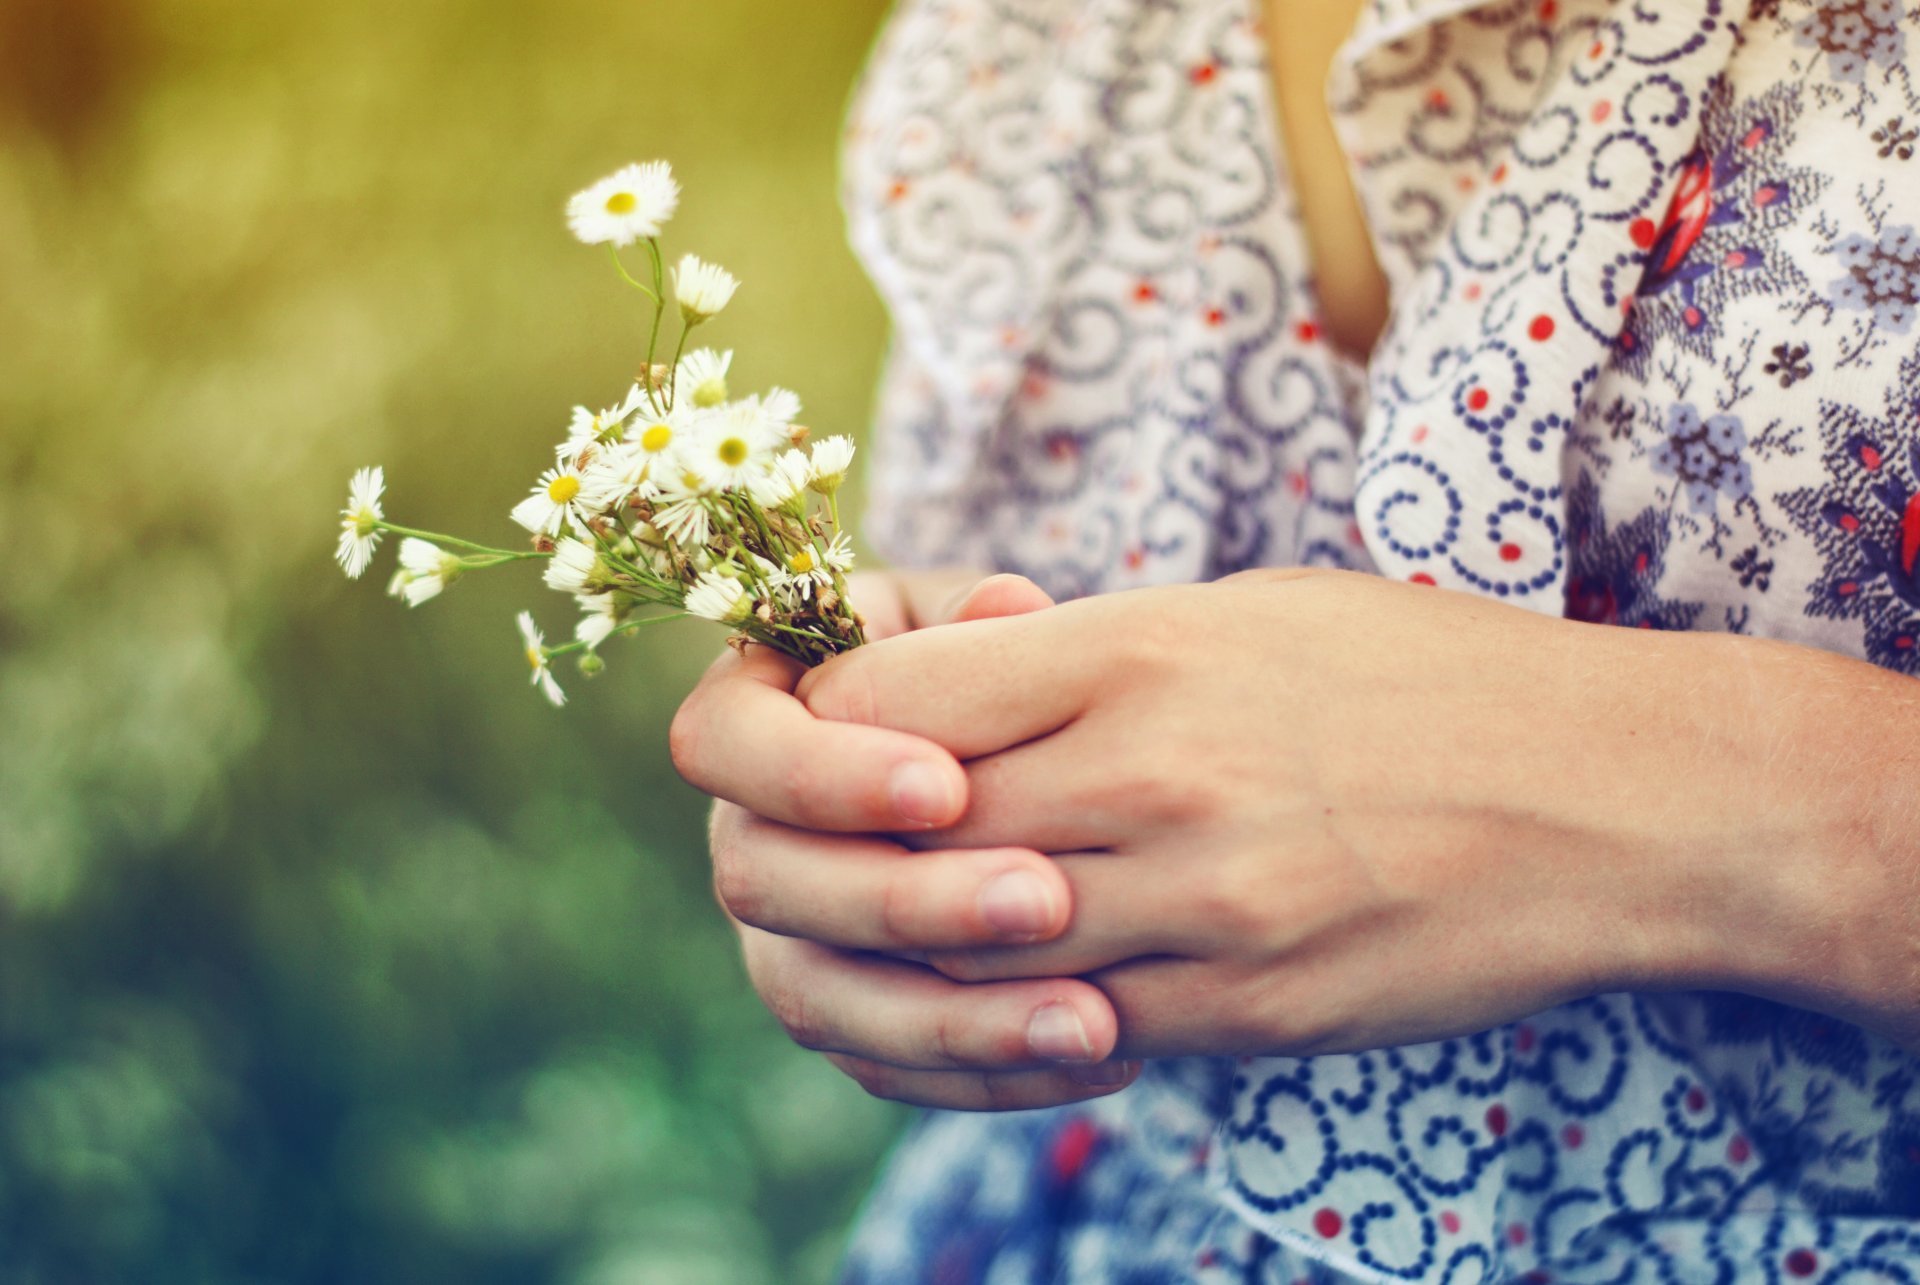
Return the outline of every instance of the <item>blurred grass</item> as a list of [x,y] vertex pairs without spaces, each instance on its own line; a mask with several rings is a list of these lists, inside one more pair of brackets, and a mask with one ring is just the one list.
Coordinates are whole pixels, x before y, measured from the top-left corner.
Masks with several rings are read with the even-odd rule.
[[639,316],[600,258],[567,238],[559,209],[568,193],[629,159],[670,158],[687,189],[670,244],[717,258],[747,283],[710,338],[736,349],[737,387],[795,386],[816,429],[862,423],[884,324],[842,241],[833,167],[844,95],[880,19],[880,0],[814,7],[713,0],[267,4],[221,0],[5,0],[0,5],[0,908],[0,1278],[10,1282],[781,1282],[822,1280],[896,1117],[784,1040],[751,997],[706,888],[701,801],[670,772],[663,726],[718,640],[697,626],[663,628],[618,651],[592,686],[563,669],[574,704],[555,713],[528,691],[509,616],[530,603],[554,634],[570,630],[572,610],[526,575],[469,580],[414,614],[380,596],[387,562],[351,586],[327,560],[348,472],[382,461],[395,520],[494,539],[574,402],[610,403],[636,366]]

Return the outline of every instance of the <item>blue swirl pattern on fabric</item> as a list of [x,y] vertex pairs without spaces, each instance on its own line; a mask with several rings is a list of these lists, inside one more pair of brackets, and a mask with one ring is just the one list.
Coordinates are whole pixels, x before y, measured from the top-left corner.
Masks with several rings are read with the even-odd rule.
[[[1061,596],[1198,580],[1261,565],[1333,565],[1475,592],[1595,624],[1767,635],[1920,673],[1920,238],[1919,95],[1904,63],[1916,7],[1890,0],[1372,0],[1333,73],[1336,116],[1395,303],[1388,329],[1364,369],[1325,343],[1289,174],[1273,133],[1264,39],[1251,0],[906,0],[882,40],[850,118],[844,186],[854,239],[897,323],[882,391],[871,534],[901,564],[969,563],[1025,572]],[[1074,1108],[1002,1117],[928,1116],[903,1143],[854,1237],[848,1281],[1912,1282],[1920,1279],[1920,1061],[1844,1022],[1739,996],[1598,996],[1469,1038],[1350,1056],[1161,1061],[1122,1095]]]

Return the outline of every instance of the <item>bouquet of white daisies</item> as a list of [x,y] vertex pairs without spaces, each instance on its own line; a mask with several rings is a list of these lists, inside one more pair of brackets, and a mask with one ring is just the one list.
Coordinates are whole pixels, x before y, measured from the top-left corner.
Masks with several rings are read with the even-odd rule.
[[[830,437],[808,446],[797,396],[783,388],[733,400],[726,383],[732,352],[685,348],[688,335],[727,306],[739,283],[724,269],[687,253],[673,269],[671,299],[680,321],[672,361],[657,363],[669,296],[659,232],[676,208],[680,190],[665,162],[629,166],[573,196],[567,210],[570,228],[583,243],[607,245],[617,275],[652,303],[646,359],[630,390],[609,410],[576,409],[555,459],[509,516],[531,537],[524,549],[504,549],[389,523],[382,508],[383,470],[363,467],[353,478],[335,556],[350,578],[362,576],[385,533],[401,537],[389,593],[417,607],[469,572],[524,561],[543,561],[546,585],[573,596],[582,612],[573,642],[549,647],[527,611],[517,617],[533,681],[556,706],[566,699],[551,670],[554,659],[573,654],[588,677],[605,668],[599,652],[608,640],[660,621],[693,615],[729,625],[735,645],[758,642],[812,665],[865,641],[860,620],[848,604],[845,577],[854,560],[835,500],[855,453],[849,437]],[[630,273],[621,251],[639,241],[646,249],[642,280]]]

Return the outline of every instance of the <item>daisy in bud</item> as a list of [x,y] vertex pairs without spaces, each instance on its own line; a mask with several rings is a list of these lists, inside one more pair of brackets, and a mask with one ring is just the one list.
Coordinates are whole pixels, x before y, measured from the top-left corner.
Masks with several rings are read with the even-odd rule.
[[700,348],[686,355],[680,362],[674,377],[676,402],[684,396],[693,408],[708,409],[724,404],[728,396],[726,377],[733,355],[732,349],[720,354],[709,348]]
[[732,404],[704,419],[686,449],[685,459],[704,476],[713,489],[728,491],[747,488],[755,478],[765,472],[782,440],[774,435],[758,406],[749,401]]
[[813,445],[811,454],[812,470],[811,489],[825,495],[832,495],[846,480],[855,451],[855,445],[850,437],[840,435],[823,439]]
[[606,570],[596,549],[578,539],[564,538],[557,542],[552,559],[548,564],[543,577],[549,587],[559,591],[582,595],[597,593],[607,588]]
[[569,520],[584,529],[590,519],[602,512],[616,497],[616,482],[596,469],[583,470],[574,462],[570,461],[542,473],[531,493],[511,511],[511,518],[528,531],[549,536],[557,536]]
[[565,704],[565,695],[552,675],[542,633],[535,624],[529,612],[523,611],[515,618],[524,644],[524,652],[532,672],[531,683],[539,687],[550,702],[557,707]]
[[399,567],[388,586],[388,595],[402,598],[410,606],[417,606],[435,597],[457,578],[464,567],[459,557],[426,540],[415,537],[408,537],[402,540],[398,550]]
[[674,291],[685,322],[689,327],[700,324],[720,312],[731,299],[738,286],[737,278],[718,265],[706,262],[691,254],[682,256],[674,271]]
[[381,504],[384,482],[383,468],[376,467],[358,469],[351,480],[348,504],[342,511],[342,528],[336,550],[336,558],[349,578],[357,579],[365,572],[382,535],[377,525],[384,517]]
[[785,509],[794,505],[804,494],[811,479],[812,466],[805,453],[790,448],[776,458],[767,472],[752,480],[748,489],[754,501],[765,509]]
[[702,574],[687,591],[684,605],[689,614],[729,625],[737,625],[746,621],[752,612],[753,603],[741,581],[710,571]]
[[574,235],[583,243],[623,247],[641,239],[655,237],[676,209],[680,190],[666,162],[658,161],[628,166],[571,197],[567,209],[568,223]]

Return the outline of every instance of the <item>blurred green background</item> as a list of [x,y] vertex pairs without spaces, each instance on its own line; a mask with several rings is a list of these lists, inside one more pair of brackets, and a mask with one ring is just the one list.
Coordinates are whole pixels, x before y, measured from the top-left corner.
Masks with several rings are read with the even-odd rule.
[[671,773],[663,729],[718,640],[716,630],[673,625],[617,650],[592,686],[563,667],[573,704],[556,712],[529,690],[510,615],[523,604],[564,637],[574,612],[530,573],[494,572],[411,614],[381,595],[393,545],[363,583],[347,584],[329,560],[348,473],[383,462],[394,520],[506,542],[506,511],[547,458],[574,402],[611,403],[637,365],[636,301],[563,226],[566,195],[630,159],[671,159],[687,190],[668,242],[726,263],[746,284],[710,338],[737,349],[735,388],[797,387],[817,430],[863,424],[885,321],[842,242],[834,163],[844,96],[881,19],[881,0],[810,6],[733,0],[495,1],[0,0],[0,978],[0,1279],[14,1285],[84,1282],[783,1282],[827,1279],[850,1216],[900,1118],[785,1040],[751,995],[706,887],[701,800]]

